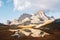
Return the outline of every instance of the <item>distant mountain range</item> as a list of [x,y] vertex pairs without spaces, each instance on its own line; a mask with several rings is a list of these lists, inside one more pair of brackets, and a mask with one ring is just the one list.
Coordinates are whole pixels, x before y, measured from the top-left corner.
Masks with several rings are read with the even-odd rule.
[[14,20],[10,23],[13,24],[17,24],[15,23],[20,24],[26,24],[24,25],[29,24],[40,24],[46,22],[48,20],[54,20],[56,18],[52,17],[49,17],[45,15],[44,11],[41,10],[32,15],[30,14],[26,14],[26,13],[21,15],[17,20]]

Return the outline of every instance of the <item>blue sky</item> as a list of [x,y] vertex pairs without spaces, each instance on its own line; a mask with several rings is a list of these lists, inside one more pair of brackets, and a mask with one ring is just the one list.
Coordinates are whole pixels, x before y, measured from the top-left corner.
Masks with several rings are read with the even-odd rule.
[[24,13],[32,14],[37,12],[39,10],[44,10],[46,14],[46,15],[50,16],[54,16],[56,18],[60,18],[60,0],[0,0],[0,23],[6,23],[7,20],[19,19],[17,18]]

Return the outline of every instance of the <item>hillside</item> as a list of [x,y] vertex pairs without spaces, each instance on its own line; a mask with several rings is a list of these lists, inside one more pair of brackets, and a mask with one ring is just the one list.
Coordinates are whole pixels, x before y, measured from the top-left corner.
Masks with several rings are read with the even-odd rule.
[[[16,37],[11,37],[11,34],[15,33],[10,31],[8,30],[10,29],[15,29],[11,26],[5,25],[7,26],[3,25],[2,24],[3,27],[0,26],[0,39],[3,40],[59,40],[60,38],[60,26],[59,28],[60,24],[60,21],[57,21],[60,19],[58,19],[53,22],[48,24],[41,27],[40,29],[46,32],[50,33],[51,34],[44,37],[36,37],[26,36],[18,38]],[[48,27],[49,29],[50,30],[47,29]]]

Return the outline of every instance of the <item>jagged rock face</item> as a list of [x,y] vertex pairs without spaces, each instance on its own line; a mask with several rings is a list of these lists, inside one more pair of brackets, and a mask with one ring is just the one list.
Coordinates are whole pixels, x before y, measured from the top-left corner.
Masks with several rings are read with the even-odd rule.
[[33,15],[28,14],[24,14],[20,16],[18,20],[19,21],[21,21],[25,19],[25,18],[29,18]]
[[44,13],[43,11],[39,11],[31,17],[32,21],[31,19],[31,23],[43,23],[45,21],[43,20],[48,20],[48,19]]
[[11,23],[11,21],[7,20],[7,25],[10,25]]
[[40,19],[36,16],[32,16],[31,18],[31,20],[32,18],[31,23],[40,23]]
[[39,21],[47,21],[48,20],[48,16],[45,15],[44,11],[40,10],[42,11],[38,11],[35,15],[36,16],[41,20]]
[[[23,18],[22,22],[24,23],[24,21],[27,22],[28,21],[34,24],[40,23],[44,23],[43,22],[48,20],[48,18],[44,13],[43,11],[38,11],[36,14],[28,16],[30,15],[25,16],[27,17],[22,17]],[[26,20],[26,18],[30,19],[28,20]],[[25,15],[26,15],[26,14],[25,13]]]
[[13,23],[17,24],[15,23],[20,24],[32,24],[30,23],[35,24],[42,24],[47,21],[49,20],[53,20],[55,19],[47,16],[46,16],[44,12],[42,11],[38,11],[37,13],[33,15],[27,14],[25,14],[21,15],[17,21],[13,21]]
[[23,20],[22,19],[22,24],[26,25],[30,24],[30,19],[28,17],[26,18]]
[[15,18],[11,23],[10,25],[18,25],[19,23]]

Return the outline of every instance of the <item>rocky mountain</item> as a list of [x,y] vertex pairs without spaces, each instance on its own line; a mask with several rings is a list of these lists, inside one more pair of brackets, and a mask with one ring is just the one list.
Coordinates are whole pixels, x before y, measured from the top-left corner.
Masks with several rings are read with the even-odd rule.
[[47,20],[48,20],[48,18],[43,11],[39,10],[41,11],[39,11],[32,16],[31,18],[31,20],[32,18],[31,23],[42,23]]
[[[11,21],[14,22],[16,25],[16,23],[19,24],[26,24],[24,25],[33,24],[41,24],[49,20],[55,20],[53,19],[55,18],[46,16],[44,11],[40,10],[39,11],[32,15],[30,14],[24,14],[19,17],[20,18],[15,21]],[[13,24],[12,22],[11,24]]]
[[24,13],[25,14],[23,14],[19,17],[18,21],[21,21],[25,19],[26,18],[30,18],[32,15]]
[[[23,16],[24,18],[23,18],[24,20],[22,20],[23,23],[25,22],[28,23],[29,20],[30,23],[32,23],[32,24],[40,24],[40,23],[43,23],[46,22],[47,20],[55,20],[51,17],[46,16],[44,12],[40,10],[40,11],[38,11],[38,12],[31,16],[28,15],[28,17],[27,16],[25,17]],[[25,19],[28,18],[28,19]],[[30,19],[28,20],[28,19]],[[25,21],[25,20],[27,20]],[[21,18],[22,18],[22,17]]]
[[10,25],[18,25],[19,24],[18,20],[14,19],[11,23]]

